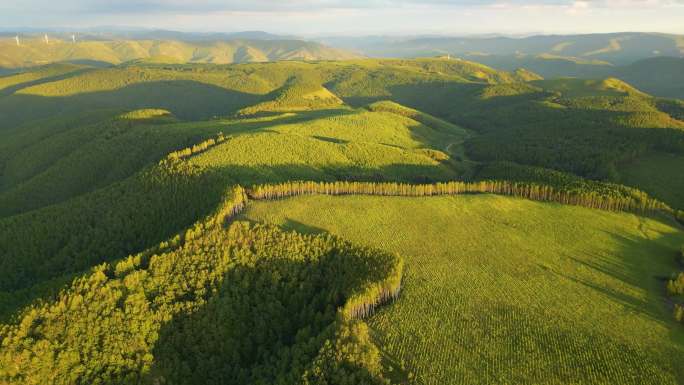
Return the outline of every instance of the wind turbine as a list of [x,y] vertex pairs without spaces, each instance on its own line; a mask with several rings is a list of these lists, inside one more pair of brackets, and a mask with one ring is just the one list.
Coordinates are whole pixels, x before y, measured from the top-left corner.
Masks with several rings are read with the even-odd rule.
[[75,45],[76,41],[76,37],[75,34],[72,34],[72,41]]
[[15,38],[17,46],[20,46],[20,40],[18,35],[16,35]]
[[45,34],[44,37],[45,43],[48,44],[49,44],[49,38],[47,34]]

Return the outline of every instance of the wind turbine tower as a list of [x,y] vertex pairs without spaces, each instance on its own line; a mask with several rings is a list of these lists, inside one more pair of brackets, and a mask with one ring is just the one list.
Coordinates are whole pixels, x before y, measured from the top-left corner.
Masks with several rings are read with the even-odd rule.
[[75,34],[72,34],[72,41],[74,45],[76,42],[76,38]]
[[16,44],[18,46],[20,46],[20,40],[18,35],[15,36]]
[[49,44],[49,38],[47,34],[45,34],[44,37],[45,43],[48,44]]

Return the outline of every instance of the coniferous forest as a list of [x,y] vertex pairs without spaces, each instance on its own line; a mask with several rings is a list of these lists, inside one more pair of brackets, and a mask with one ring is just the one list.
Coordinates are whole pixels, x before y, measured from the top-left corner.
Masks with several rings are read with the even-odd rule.
[[326,37],[316,42],[293,36],[262,33],[185,33],[161,30],[35,33],[30,29],[20,34],[0,32],[0,384],[44,385],[301,384],[684,384],[684,106],[679,89],[665,80],[678,78],[682,35],[640,34],[455,38]]

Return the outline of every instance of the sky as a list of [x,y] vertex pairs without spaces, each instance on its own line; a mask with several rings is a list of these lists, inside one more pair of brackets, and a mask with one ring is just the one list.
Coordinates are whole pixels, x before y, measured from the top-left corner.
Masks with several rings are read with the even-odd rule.
[[125,0],[0,0],[0,25],[7,31],[13,27],[46,28],[64,28],[78,30],[102,26],[111,26],[205,32],[231,32],[253,30],[308,36],[336,35],[477,34],[497,33],[502,34],[588,33],[638,31],[649,32],[684,33],[684,0],[389,0]]

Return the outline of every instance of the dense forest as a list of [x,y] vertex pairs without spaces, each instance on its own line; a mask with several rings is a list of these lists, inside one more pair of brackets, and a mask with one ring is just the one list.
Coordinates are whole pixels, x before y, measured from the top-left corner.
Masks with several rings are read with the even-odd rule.
[[[625,179],[626,169],[648,157],[669,155],[658,166],[678,175],[677,160],[684,156],[684,108],[681,101],[655,98],[617,79],[587,80],[547,80],[527,70],[506,72],[458,59],[435,58],[414,60],[380,59],[224,65],[129,62],[104,68],[87,63],[47,65],[0,77],[0,272],[0,384],[362,384],[419,383],[408,363],[387,354],[377,331],[366,323],[401,299],[406,272],[421,266],[403,264],[407,256],[349,241],[320,229],[293,222],[296,232],[237,216],[247,205],[303,195],[344,195],[420,197],[512,197],[504,202],[542,202],[539,207],[582,206],[629,223],[649,222],[680,229],[672,217],[684,224],[684,203],[677,194],[660,194],[679,185],[677,180]],[[677,321],[684,319],[684,275],[678,272],[655,283],[664,297],[663,280]],[[668,245],[676,236],[642,230],[657,243],[644,247],[644,258],[670,257]],[[671,312],[649,297],[622,300],[637,312]],[[553,282],[566,283],[568,272],[537,267],[517,272],[533,281],[554,272]],[[651,277],[632,277],[640,269],[625,263],[624,272],[615,275],[630,284]],[[625,287],[603,288],[601,282],[581,282],[611,295]],[[599,257],[585,268],[605,270]],[[408,211],[401,221],[411,221]]]
[[52,299],[26,308],[14,324],[4,326],[1,332],[2,349],[0,378],[4,382],[29,384],[118,383],[328,383],[382,383],[379,352],[370,339],[367,327],[360,319],[371,312],[375,306],[397,296],[401,282],[402,262],[397,256],[359,247],[329,236],[307,236],[239,222],[224,228],[225,220],[244,204],[237,190],[236,196],[216,213],[184,233],[180,242],[161,245],[155,250],[130,256],[115,263],[98,265],[89,273],[75,280]]

